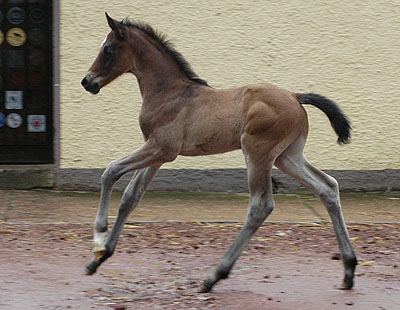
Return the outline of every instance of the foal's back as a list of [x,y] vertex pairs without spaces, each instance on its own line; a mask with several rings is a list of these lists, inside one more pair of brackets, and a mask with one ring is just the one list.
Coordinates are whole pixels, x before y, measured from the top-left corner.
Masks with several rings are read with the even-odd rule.
[[201,86],[193,92],[192,100],[187,100],[180,117],[176,121],[185,125],[184,130],[183,145],[181,155],[191,156],[221,153],[241,148],[241,138],[245,135],[251,135],[265,141],[285,140],[289,137],[290,143],[298,136],[307,121],[306,113],[297,100],[296,94],[269,84],[258,84],[224,90],[218,90],[205,86]]

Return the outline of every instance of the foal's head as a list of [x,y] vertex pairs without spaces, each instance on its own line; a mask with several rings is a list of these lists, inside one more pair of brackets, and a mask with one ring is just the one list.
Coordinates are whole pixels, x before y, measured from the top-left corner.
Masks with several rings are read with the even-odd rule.
[[129,36],[131,35],[128,27],[113,19],[106,13],[107,20],[111,30],[102,43],[99,53],[85,76],[81,82],[82,86],[88,91],[94,94],[98,93],[102,87],[108,84],[116,78],[126,72],[132,71],[133,68],[134,56],[132,48],[129,47]]
[[[94,94],[98,93],[102,87],[106,85],[125,72],[133,72],[139,80],[144,76],[164,82],[166,81],[183,80],[202,85],[208,86],[207,82],[199,78],[193,71],[190,65],[185,59],[173,46],[164,35],[155,30],[149,25],[127,19],[119,22],[111,18],[106,14],[107,20],[110,27],[111,31],[104,40],[99,53],[86,75],[82,80],[82,84],[86,90]],[[152,82],[148,85],[159,85],[161,84]]]

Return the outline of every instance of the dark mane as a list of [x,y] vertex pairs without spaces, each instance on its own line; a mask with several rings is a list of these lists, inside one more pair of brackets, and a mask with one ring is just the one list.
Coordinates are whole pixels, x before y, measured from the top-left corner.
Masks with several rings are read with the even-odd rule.
[[148,24],[141,22],[134,21],[126,17],[121,23],[126,26],[133,27],[143,32],[160,44],[163,49],[169,54],[181,70],[191,81],[208,86],[206,81],[198,77],[181,53],[176,50],[171,42],[167,39],[165,34],[159,32],[153,28]]

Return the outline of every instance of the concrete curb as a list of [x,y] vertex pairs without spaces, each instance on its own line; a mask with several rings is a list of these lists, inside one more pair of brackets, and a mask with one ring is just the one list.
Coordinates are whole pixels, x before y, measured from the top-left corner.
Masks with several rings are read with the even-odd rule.
[[[100,179],[104,169],[56,169],[55,165],[15,166],[0,166],[0,189],[21,189],[44,188],[55,188],[61,190],[100,191]],[[190,191],[213,192],[242,193],[248,192],[247,173],[245,169],[218,169],[206,170],[184,169],[161,169],[148,190],[167,191]],[[326,172],[338,180],[341,191],[383,191],[400,190],[400,169],[389,169],[385,170],[326,170]],[[274,190],[279,193],[301,192],[305,189],[293,179],[274,168],[273,172]],[[134,173],[127,173],[116,183],[115,190],[123,190]]]
[[[245,169],[221,169],[205,170],[183,169],[161,169],[148,190],[223,192],[230,192],[235,193],[248,192],[247,177],[247,173]],[[325,172],[337,179],[340,185],[341,191],[377,191],[400,190],[400,169],[396,170],[326,170]],[[65,190],[85,190],[98,191],[100,188],[100,178],[104,169],[61,169],[60,172],[58,188]],[[304,188],[292,178],[284,174],[275,168],[273,171],[273,177],[275,192],[287,193],[292,192],[304,191]],[[115,187],[118,190],[123,190],[126,186],[133,174],[127,174],[118,181]]]

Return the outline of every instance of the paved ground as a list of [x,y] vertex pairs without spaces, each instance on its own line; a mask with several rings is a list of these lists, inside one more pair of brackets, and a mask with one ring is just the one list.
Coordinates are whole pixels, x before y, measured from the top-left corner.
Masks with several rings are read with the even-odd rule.
[[[246,214],[247,197],[243,195],[188,193],[149,193],[134,213],[122,236],[116,253],[100,269],[96,276],[83,276],[83,269],[91,256],[91,225],[97,209],[98,194],[42,191],[0,191],[0,309],[277,309],[400,309],[400,193],[360,194],[343,194],[342,202],[346,220],[350,223],[349,230],[360,261],[357,271],[355,289],[348,291],[337,290],[342,274],[341,262],[336,259],[337,248],[332,229],[326,214],[317,199],[308,195],[276,195],[276,209],[270,219],[258,232],[239,260],[229,279],[222,281],[211,294],[196,294],[199,284],[212,270],[238,231]],[[120,192],[112,198],[111,218],[115,218]]]

